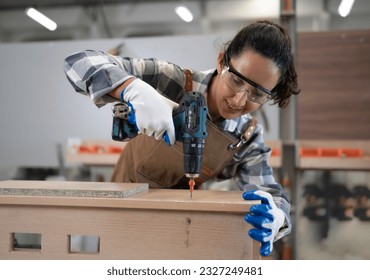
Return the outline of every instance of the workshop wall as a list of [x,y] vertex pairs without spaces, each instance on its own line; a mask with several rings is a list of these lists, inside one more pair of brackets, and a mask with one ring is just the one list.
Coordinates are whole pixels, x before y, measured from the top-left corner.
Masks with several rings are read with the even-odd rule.
[[302,91],[298,99],[298,124],[298,139],[370,139],[370,42],[370,28],[369,30],[318,32],[300,33],[298,37],[298,65],[299,81]]
[[[370,117],[370,30],[356,30],[352,31],[342,31],[301,33],[298,37],[298,65],[299,79],[302,92],[298,99],[298,140],[316,140],[317,145],[321,143],[329,148],[347,148],[358,149],[362,154],[348,158],[353,161],[341,166],[336,163],[346,161],[346,156],[320,155],[312,157],[312,168],[302,168],[297,171],[299,180],[296,189],[295,227],[296,233],[295,251],[297,259],[370,259],[370,245],[369,240],[370,222],[370,167],[369,163]],[[324,160],[328,160],[324,170],[320,170],[319,164]],[[360,202],[359,188],[364,189],[363,202]],[[325,146],[316,146],[319,150]],[[357,210],[365,210],[360,214]]]

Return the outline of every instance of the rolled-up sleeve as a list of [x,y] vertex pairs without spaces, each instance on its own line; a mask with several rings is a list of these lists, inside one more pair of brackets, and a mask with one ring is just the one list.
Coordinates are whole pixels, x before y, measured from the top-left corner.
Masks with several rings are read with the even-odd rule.
[[65,59],[64,64],[64,73],[76,92],[89,96],[95,105],[99,107],[107,103],[114,101],[113,97],[105,95],[130,78],[133,77],[124,67],[122,58],[113,56],[99,51],[86,50],[86,51],[79,52],[72,54]]

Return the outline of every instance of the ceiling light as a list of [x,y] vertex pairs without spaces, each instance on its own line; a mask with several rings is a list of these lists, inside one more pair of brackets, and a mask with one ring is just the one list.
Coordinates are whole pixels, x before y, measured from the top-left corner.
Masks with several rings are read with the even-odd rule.
[[49,18],[40,12],[33,8],[27,8],[25,11],[26,15],[28,16],[51,31],[52,31],[56,30],[57,26],[57,24]]
[[344,17],[348,16],[351,10],[355,0],[342,0],[338,8],[338,12],[340,16]]
[[193,19],[193,15],[189,9],[187,7],[183,6],[179,6],[175,8],[175,11],[180,18],[184,21],[187,22],[191,22]]

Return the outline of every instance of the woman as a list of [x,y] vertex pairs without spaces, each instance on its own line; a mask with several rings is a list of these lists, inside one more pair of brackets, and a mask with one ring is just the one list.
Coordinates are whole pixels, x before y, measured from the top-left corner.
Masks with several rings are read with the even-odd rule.
[[[172,112],[186,92],[190,90],[202,93],[205,98],[208,109],[207,133],[202,172],[197,182],[198,185],[212,178],[227,179],[234,178],[242,192],[245,200],[261,200],[262,204],[251,207],[251,213],[244,218],[256,228],[249,230],[249,235],[261,243],[260,255],[267,256],[272,252],[274,242],[291,232],[290,204],[280,185],[275,182],[272,169],[267,163],[272,150],[264,144],[262,126],[254,123],[251,113],[257,110],[269,100],[281,107],[287,106],[290,95],[299,93],[290,39],[285,30],[278,25],[267,21],[258,21],[242,29],[226,46],[225,50],[219,53],[217,61],[217,68],[206,71],[200,71],[185,69],[171,63],[154,59],[144,59],[124,58],[97,51],[85,51],[73,54],[66,58],[64,70],[73,87],[77,92],[89,95],[93,102],[99,107],[111,102],[121,100],[130,103],[135,112],[136,124],[141,134],[130,141],[124,150],[116,166],[112,180],[122,182],[147,182],[151,188],[177,187],[183,185],[182,157],[176,150],[181,150],[175,140],[175,131],[172,118]],[[170,147],[161,140],[164,136]]]

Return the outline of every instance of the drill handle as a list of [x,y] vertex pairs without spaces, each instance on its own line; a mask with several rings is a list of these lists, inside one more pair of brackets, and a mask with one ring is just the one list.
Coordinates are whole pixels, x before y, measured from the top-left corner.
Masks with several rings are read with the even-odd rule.
[[186,93],[180,102],[179,107],[175,109],[173,116],[174,123],[175,127],[176,136],[176,140],[182,142],[187,138],[205,139],[207,135],[206,127],[207,115],[208,110],[205,103],[205,100],[202,94],[198,92],[191,91],[191,92]]

